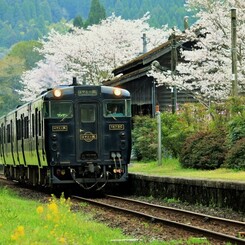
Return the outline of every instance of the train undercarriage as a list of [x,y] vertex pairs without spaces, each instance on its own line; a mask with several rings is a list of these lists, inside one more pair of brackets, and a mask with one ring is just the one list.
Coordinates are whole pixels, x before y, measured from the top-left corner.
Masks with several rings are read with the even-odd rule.
[[74,166],[73,167],[67,166],[59,167],[61,166],[56,166],[44,167],[40,168],[37,166],[26,166],[20,165],[16,166],[10,165],[4,165],[4,175],[7,177],[5,178],[29,185],[34,186],[48,187],[55,188],[59,186],[63,186],[72,184],[77,185],[86,190],[93,189],[102,189],[107,183],[112,182],[123,182],[127,181],[127,165],[123,165],[119,168],[115,168],[115,166],[109,165],[102,165],[102,166],[90,164],[82,167]]

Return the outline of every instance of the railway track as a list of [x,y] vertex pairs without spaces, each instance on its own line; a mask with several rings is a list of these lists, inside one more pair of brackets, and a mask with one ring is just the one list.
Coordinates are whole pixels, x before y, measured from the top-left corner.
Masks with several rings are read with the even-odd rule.
[[219,241],[228,242],[239,245],[241,244],[245,244],[245,238],[243,237],[245,230],[245,223],[233,220],[230,220],[193,212],[184,210],[167,207],[131,199],[108,195],[104,198],[99,199],[93,199],[85,198],[77,196],[72,196],[72,198],[82,201],[108,208],[118,211],[142,217],[152,222],[162,224],[180,229],[196,234],[207,237],[209,239],[215,239]]

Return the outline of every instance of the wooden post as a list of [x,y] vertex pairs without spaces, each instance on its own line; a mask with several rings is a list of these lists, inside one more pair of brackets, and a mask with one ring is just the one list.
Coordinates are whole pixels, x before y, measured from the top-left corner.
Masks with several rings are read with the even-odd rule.
[[236,18],[236,10],[237,9],[233,8],[231,10],[231,47],[232,65],[232,96],[237,96],[238,94],[237,77],[237,41]]
[[157,125],[158,125],[157,129],[158,127],[158,165],[162,165],[162,151],[161,136],[161,114],[159,109],[159,105],[156,105],[155,109],[156,111]]
[[[177,56],[176,41],[176,37],[174,31],[171,38],[171,72],[173,79],[176,72],[177,60]],[[177,108],[177,91],[176,86],[173,86],[172,93],[172,113],[175,113]]]

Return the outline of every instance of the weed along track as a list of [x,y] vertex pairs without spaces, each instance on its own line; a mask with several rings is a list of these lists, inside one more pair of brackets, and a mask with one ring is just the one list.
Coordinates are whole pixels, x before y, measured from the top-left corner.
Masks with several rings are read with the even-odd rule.
[[[91,199],[74,196],[71,197],[94,205],[98,205],[104,208],[114,210],[110,212],[118,212],[113,216],[125,215],[129,220],[128,214],[138,218],[138,222],[143,223],[142,219],[149,221],[148,225],[150,230],[154,230],[157,229],[155,225],[159,227],[163,227],[169,231],[169,236],[174,234],[179,235],[179,238],[198,237],[206,238],[213,244],[224,244],[228,242],[232,244],[245,244],[245,240],[238,236],[245,231],[245,223],[233,220],[226,219],[193,212],[179,209],[162,206],[140,201],[131,199],[108,195],[104,198],[96,199]],[[178,237],[171,237],[171,239],[176,239]],[[162,231],[158,228],[160,233]]]
[[[240,221],[235,221],[214,217],[209,215],[192,212],[165,206],[157,205],[147,202],[138,201],[139,197],[134,198],[134,200],[126,198],[118,197],[108,195],[102,198],[84,198],[76,196],[71,196],[71,210],[82,214],[89,214],[88,218],[98,221],[107,225],[112,228],[119,228],[127,237],[130,236],[131,240],[126,238],[127,242],[142,241],[141,244],[148,244],[154,240],[169,242],[173,240],[178,240],[182,244],[226,244],[230,241],[230,244],[245,244],[245,239],[242,237],[245,230],[245,223]],[[50,194],[34,190],[31,188],[22,188],[23,186],[15,182],[2,179],[0,174],[0,188],[6,188],[11,189],[23,198],[32,199],[46,203],[50,199]],[[241,220],[237,213],[233,212],[231,217],[237,220]],[[115,236],[114,242],[119,242],[123,240]],[[207,209],[203,209],[202,213],[209,213]],[[179,207],[188,209],[184,205]],[[150,200],[158,203],[157,200]],[[220,212],[221,217],[229,217],[227,216],[222,216]],[[193,206],[191,210],[195,210]],[[199,208],[197,212],[201,212]],[[192,240],[198,239],[196,242]],[[240,238],[237,236],[240,234]]]

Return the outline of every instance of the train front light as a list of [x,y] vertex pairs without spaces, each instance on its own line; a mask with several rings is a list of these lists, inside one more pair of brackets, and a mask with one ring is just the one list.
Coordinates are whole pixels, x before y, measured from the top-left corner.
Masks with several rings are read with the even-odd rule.
[[120,96],[122,95],[122,90],[119,88],[115,88],[113,92],[115,94],[113,95]]
[[53,91],[53,95],[57,98],[61,97],[62,93],[61,89],[54,89]]

